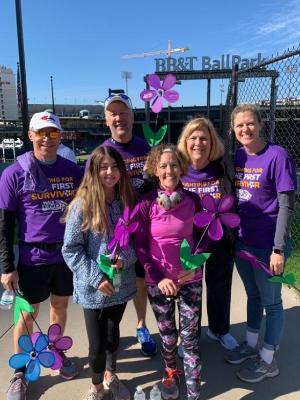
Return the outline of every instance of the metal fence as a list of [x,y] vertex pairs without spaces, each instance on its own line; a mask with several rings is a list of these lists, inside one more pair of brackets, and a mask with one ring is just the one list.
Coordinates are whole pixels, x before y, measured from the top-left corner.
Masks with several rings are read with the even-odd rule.
[[265,139],[269,140],[286,148],[295,160],[297,168],[298,182],[298,191],[295,211],[292,224],[292,235],[293,249],[300,252],[300,190],[299,186],[300,176],[300,46],[287,51],[281,55],[277,55],[253,68],[240,70],[236,68],[233,71],[232,78],[229,84],[228,93],[226,103],[226,117],[224,121],[224,131],[229,133],[225,140],[227,149],[232,153],[236,150],[237,144],[230,130],[230,115],[232,110],[236,104],[247,103],[253,103],[259,106],[261,111],[264,124],[263,134]]

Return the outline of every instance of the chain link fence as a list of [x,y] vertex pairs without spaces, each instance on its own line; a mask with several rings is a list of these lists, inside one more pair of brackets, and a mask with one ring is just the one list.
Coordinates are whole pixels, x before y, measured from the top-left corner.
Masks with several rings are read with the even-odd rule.
[[240,70],[235,67],[229,85],[225,109],[226,115],[223,124],[223,132],[230,132],[225,138],[226,149],[233,154],[238,146],[230,129],[230,115],[235,105],[243,103],[252,103],[258,105],[261,111],[264,124],[263,134],[265,139],[282,146],[286,148],[295,160],[297,168],[298,190],[294,215],[291,228],[293,249],[300,252],[300,134],[300,46],[268,60],[253,68]]

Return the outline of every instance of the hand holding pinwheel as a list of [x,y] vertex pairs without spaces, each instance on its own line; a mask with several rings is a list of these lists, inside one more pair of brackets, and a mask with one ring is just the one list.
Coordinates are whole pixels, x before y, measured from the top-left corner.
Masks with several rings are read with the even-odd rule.
[[130,235],[136,231],[138,227],[138,221],[133,221],[139,209],[139,205],[136,205],[130,214],[129,206],[125,208],[122,216],[118,219],[112,240],[108,243],[108,249],[113,251],[111,257],[101,254],[100,257],[100,261],[98,265],[100,269],[104,272],[113,283],[115,289],[119,287],[121,283],[121,274],[119,271],[119,269],[112,265],[112,261],[116,265],[117,259],[121,260],[117,255],[117,248],[124,250],[128,247],[129,243]]
[[273,273],[267,264],[257,258],[256,256],[249,252],[245,250],[241,250],[236,252],[236,256],[237,256],[249,262],[253,267],[257,269],[261,269],[271,276],[267,279],[273,283],[279,283],[287,285],[289,288],[293,288],[300,293],[300,289],[297,288],[296,283],[296,279],[293,273],[289,273],[285,275],[274,275]]

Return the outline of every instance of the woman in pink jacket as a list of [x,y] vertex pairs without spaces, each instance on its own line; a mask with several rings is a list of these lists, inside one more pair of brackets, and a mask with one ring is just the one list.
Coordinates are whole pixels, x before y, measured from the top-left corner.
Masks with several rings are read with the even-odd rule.
[[176,363],[176,357],[178,334],[175,318],[175,300],[178,300],[180,331],[184,354],[184,367],[187,389],[188,400],[198,400],[200,395],[201,361],[200,357],[199,338],[202,288],[201,283],[202,273],[201,269],[188,273],[182,266],[180,260],[180,248],[182,241],[186,238],[192,251],[195,245],[193,219],[200,206],[199,196],[182,188],[179,177],[187,172],[187,161],[173,144],[162,144],[152,149],[147,159],[145,168],[148,175],[157,180],[157,188],[143,197],[140,202],[139,231],[136,235],[135,247],[138,258],[145,268],[145,282],[147,286],[149,300],[157,321],[160,335],[161,351],[165,364],[165,370],[161,385],[162,399],[177,399],[179,394],[177,378],[179,374]]

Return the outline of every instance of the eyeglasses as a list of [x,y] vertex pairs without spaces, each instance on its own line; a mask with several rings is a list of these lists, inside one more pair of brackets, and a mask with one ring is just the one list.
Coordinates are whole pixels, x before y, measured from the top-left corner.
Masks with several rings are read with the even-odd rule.
[[41,130],[39,131],[34,131],[34,133],[36,133],[40,138],[44,139],[46,136],[52,139],[57,139],[59,137],[60,133],[59,131],[45,131]]
[[132,109],[132,103],[130,97],[126,95],[121,93],[122,94],[116,94],[108,96],[105,101],[104,105],[104,109],[108,108],[107,107],[112,101],[114,98],[114,101],[118,101],[118,100],[126,104],[128,108]]

